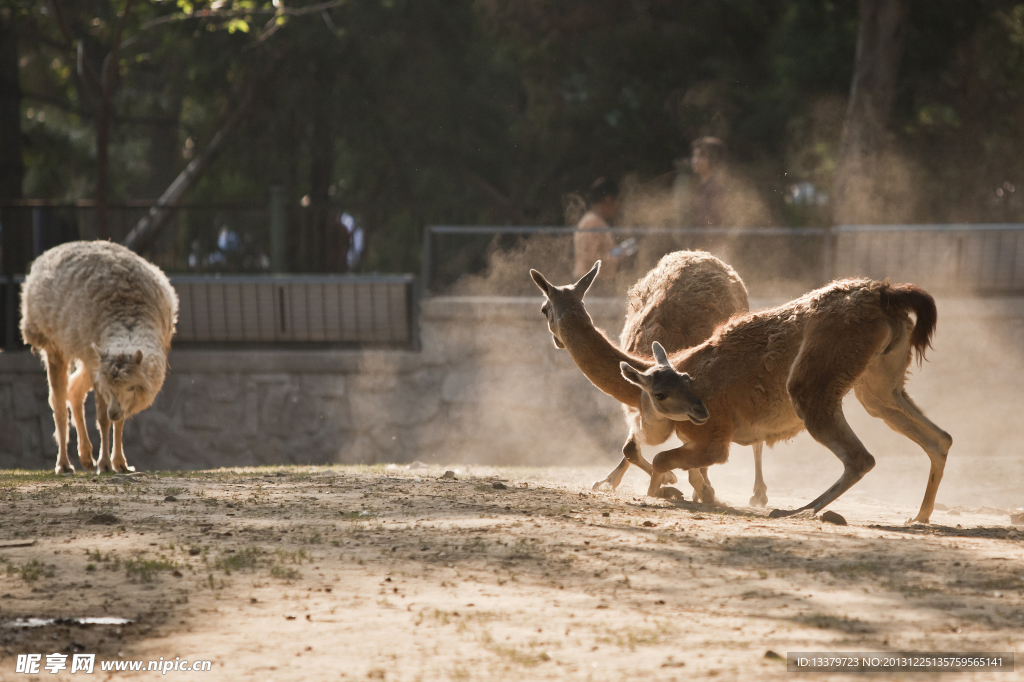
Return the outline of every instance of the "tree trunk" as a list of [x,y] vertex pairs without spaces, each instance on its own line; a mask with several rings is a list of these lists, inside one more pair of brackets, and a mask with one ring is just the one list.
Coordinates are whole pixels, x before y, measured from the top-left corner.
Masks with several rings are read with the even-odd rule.
[[98,240],[108,240],[110,236],[107,217],[107,207],[109,199],[108,183],[109,173],[109,135],[112,110],[110,99],[113,93],[104,92],[101,96],[99,110],[96,119],[96,179],[95,194],[96,232]]
[[95,196],[97,224],[97,239],[108,240],[110,236],[107,215],[107,207],[109,200],[109,152],[110,130],[113,120],[113,102],[119,76],[119,59],[120,47],[125,26],[129,17],[133,0],[126,0],[123,11],[114,34],[111,49],[104,62],[99,85],[100,93],[100,109],[96,119],[97,175]]
[[327,113],[322,105],[314,114],[314,121],[312,135],[310,173],[310,193],[311,205],[310,220],[311,244],[309,265],[313,271],[326,272],[328,268],[328,235],[330,215],[330,198],[329,191],[332,181],[334,166],[334,137],[330,122],[327,118]]
[[[24,165],[22,152],[21,111],[21,96],[19,74],[17,35],[13,13],[9,10],[0,10],[0,203],[21,200],[23,196]],[[0,219],[3,223],[2,235],[3,273],[9,275],[24,273],[31,258],[31,241],[28,237],[28,209],[18,208],[0,210]]]
[[21,99],[18,58],[17,35],[11,10],[0,10],[0,202],[22,199],[24,168],[22,151],[21,128]]
[[[16,27],[11,9],[0,9],[0,203],[22,199],[24,171],[21,134],[21,100]],[[21,208],[0,209],[0,251],[2,255],[2,273],[6,279],[15,274],[24,273],[31,258],[31,241],[28,237],[28,210]],[[17,330],[17,293],[12,281],[0,279],[0,345],[11,351],[18,345]]]
[[884,149],[886,128],[895,95],[898,72],[906,41],[910,0],[859,0],[860,20],[851,90],[843,128],[840,154],[833,191],[834,221],[838,224],[858,223],[877,215],[881,187],[877,177],[879,158]]

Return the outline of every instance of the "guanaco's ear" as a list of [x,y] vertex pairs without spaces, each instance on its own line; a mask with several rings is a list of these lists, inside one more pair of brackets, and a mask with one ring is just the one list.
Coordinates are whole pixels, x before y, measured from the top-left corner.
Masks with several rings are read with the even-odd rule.
[[553,287],[540,272],[531,268],[530,273],[534,281],[544,294],[548,295],[550,291]]
[[143,358],[143,352],[139,348],[135,353],[132,359],[133,364],[137,365],[141,365]]
[[663,346],[658,341],[653,341],[652,348],[653,354],[658,364],[664,367],[671,368],[671,363],[669,362],[667,354]]
[[645,388],[648,382],[646,377],[626,362],[620,362],[620,370],[623,377],[629,382],[641,388]]
[[578,280],[573,286],[573,290],[579,294],[581,298],[586,292],[592,284],[600,269],[601,261],[597,260],[591,270]]

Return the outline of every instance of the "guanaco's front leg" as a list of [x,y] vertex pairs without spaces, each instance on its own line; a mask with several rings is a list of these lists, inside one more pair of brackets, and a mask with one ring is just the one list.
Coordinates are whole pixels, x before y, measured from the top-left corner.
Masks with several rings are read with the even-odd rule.
[[714,439],[688,442],[680,447],[661,452],[653,458],[652,466],[654,473],[648,494],[653,496],[657,494],[656,483],[660,486],[660,477],[674,469],[681,469],[691,472],[695,472],[697,476],[690,475],[691,484],[703,486],[697,495],[702,499],[715,499],[713,490],[703,490],[704,480],[698,469],[727,461],[729,452],[729,440]]

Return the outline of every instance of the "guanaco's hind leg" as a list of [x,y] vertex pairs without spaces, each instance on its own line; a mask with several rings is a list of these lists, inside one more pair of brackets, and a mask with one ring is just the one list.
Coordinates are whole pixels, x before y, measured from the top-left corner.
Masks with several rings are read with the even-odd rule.
[[87,395],[92,386],[91,378],[83,363],[79,362],[76,371],[71,375],[69,383],[68,396],[78,440],[78,451],[80,462],[85,470],[93,472],[95,465],[93,458],[93,448],[87,431],[84,410],[84,403]]
[[45,355],[47,366],[47,375],[49,387],[49,402],[54,416],[55,426],[55,437],[58,447],[58,455],[55,467],[55,474],[73,474],[74,470],[67,455],[68,433],[68,385],[67,362],[63,356],[55,350],[46,350]]
[[758,443],[752,446],[754,457],[755,471],[754,494],[749,501],[750,506],[763,507],[767,506],[767,487],[763,478],[762,467],[763,443]]
[[874,467],[875,460],[851,429],[842,410],[842,399],[867,368],[871,360],[883,349],[890,339],[889,326],[883,321],[866,321],[855,327],[840,318],[823,317],[809,325],[805,331],[804,342],[793,364],[787,386],[793,405],[811,436],[834,453],[844,465],[843,473],[836,483],[809,504],[793,511],[773,510],[768,516],[772,518],[787,516],[810,509],[816,514],[850,488]]
[[904,435],[922,447],[930,459],[930,471],[925,493],[918,515],[912,521],[928,523],[933,510],[938,487],[943,476],[947,455],[952,443],[951,436],[928,419],[913,402],[902,386],[904,374],[901,369],[898,376],[898,385],[886,387],[888,377],[871,372],[855,387],[855,394],[868,413],[883,420],[892,429]]

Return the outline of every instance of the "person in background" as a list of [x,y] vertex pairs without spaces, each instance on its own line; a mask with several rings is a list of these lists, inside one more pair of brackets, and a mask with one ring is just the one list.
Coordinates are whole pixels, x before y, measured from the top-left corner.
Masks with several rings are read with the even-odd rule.
[[602,260],[602,277],[615,275],[619,257],[616,251],[616,243],[610,233],[598,231],[609,228],[610,223],[619,210],[621,203],[618,186],[615,181],[599,177],[591,186],[586,197],[588,209],[577,224],[577,231],[574,235],[574,276],[580,278],[591,269],[596,260]]
[[725,156],[725,144],[721,139],[714,137],[702,137],[692,142],[691,168],[699,180],[692,206],[692,224],[697,227],[718,227],[723,225],[723,209],[724,193],[720,178]]

